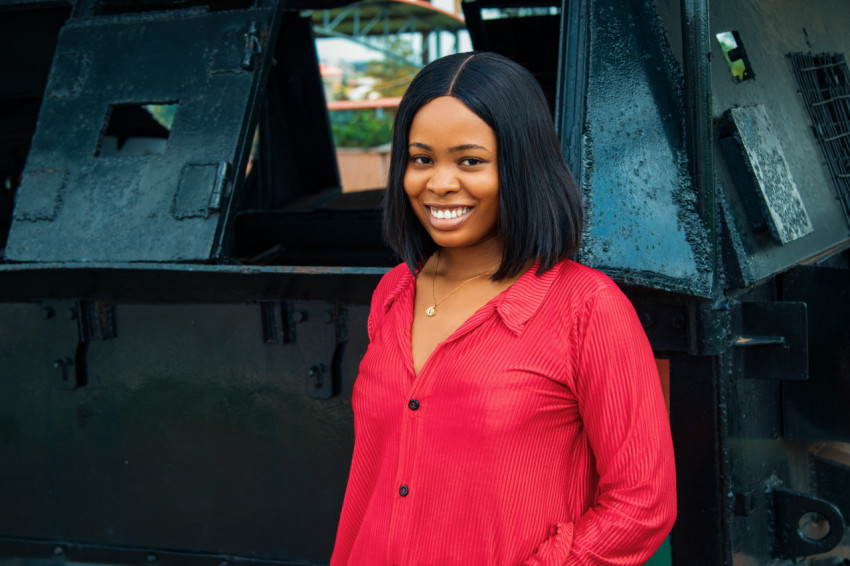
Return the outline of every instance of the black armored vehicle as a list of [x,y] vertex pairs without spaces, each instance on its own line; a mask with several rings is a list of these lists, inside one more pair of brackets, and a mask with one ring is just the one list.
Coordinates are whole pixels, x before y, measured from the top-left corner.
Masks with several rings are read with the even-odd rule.
[[[380,239],[380,190],[342,193],[312,31],[316,12],[344,7],[335,0],[0,0],[0,564],[18,566],[75,563],[199,566],[324,564],[330,557],[352,449],[351,389],[364,350],[370,294],[382,274],[397,261]],[[822,0],[668,0],[621,2],[594,0],[475,0],[461,4],[473,47],[504,53],[531,68],[548,94],[565,155],[583,190],[588,218],[579,260],[610,275],[630,297],[648,333],[667,390],[678,472],[679,517],[662,558],[676,566],[850,565],[850,255],[850,3]],[[417,0],[369,0],[378,10]]]

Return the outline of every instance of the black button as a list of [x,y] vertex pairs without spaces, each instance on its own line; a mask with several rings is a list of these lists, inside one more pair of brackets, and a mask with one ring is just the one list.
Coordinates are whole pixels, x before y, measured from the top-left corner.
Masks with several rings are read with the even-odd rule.
[[399,489],[399,494],[400,496],[405,497],[408,495],[409,491],[408,487],[406,485],[402,485]]
[[411,399],[408,404],[409,409],[414,411],[418,409],[420,405],[417,399]]

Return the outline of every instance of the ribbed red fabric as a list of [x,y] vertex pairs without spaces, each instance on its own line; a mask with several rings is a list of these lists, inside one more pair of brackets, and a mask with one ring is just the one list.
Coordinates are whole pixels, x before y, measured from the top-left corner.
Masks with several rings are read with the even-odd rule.
[[362,361],[353,394],[355,441],[353,459],[331,565],[371,566],[376,565],[494,566],[599,564],[638,565],[649,559],[671,529],[676,513],[675,473],[669,425],[652,351],[631,303],[605,274],[566,260],[539,277],[532,267],[515,284],[483,306],[434,351],[416,377],[410,347],[415,278],[403,264],[383,277],[373,297],[369,322],[370,345]]

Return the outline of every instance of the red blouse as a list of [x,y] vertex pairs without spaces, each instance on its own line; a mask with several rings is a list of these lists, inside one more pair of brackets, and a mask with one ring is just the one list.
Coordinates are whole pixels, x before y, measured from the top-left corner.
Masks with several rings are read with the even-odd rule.
[[599,564],[640,565],[649,558],[668,534],[676,515],[675,469],[670,431],[653,353],[631,303],[607,276],[567,259],[539,277],[533,268],[475,313],[429,356],[418,377],[414,374],[411,350],[411,327],[416,279],[403,264],[386,274],[373,295],[368,327],[370,340],[353,391],[355,439],[354,453],[331,565],[371,566],[376,565],[494,566]]

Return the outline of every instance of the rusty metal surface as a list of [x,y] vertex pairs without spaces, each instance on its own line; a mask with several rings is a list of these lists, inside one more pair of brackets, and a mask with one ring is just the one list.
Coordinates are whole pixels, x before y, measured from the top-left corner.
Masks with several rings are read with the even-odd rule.
[[712,278],[712,251],[706,226],[698,212],[697,196],[690,181],[683,127],[682,74],[671,55],[667,37],[651,3],[630,3],[616,4],[597,2],[590,6],[590,46],[581,183],[585,190],[587,224],[580,256],[581,261],[609,273],[618,281],[699,296],[710,294]]
[[796,183],[789,169],[782,146],[773,129],[772,121],[763,105],[729,109],[729,116],[733,126],[735,139],[745,167],[736,180],[739,193],[746,191],[752,186],[755,193],[752,197],[751,213],[760,215],[776,242],[781,246],[812,233],[814,230]]

